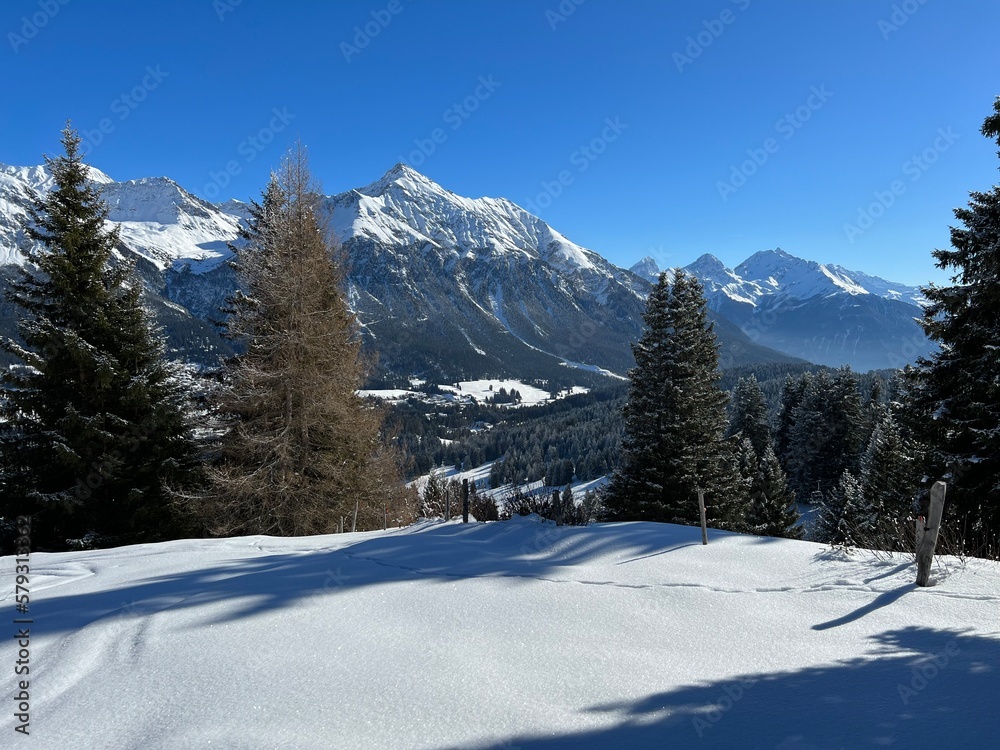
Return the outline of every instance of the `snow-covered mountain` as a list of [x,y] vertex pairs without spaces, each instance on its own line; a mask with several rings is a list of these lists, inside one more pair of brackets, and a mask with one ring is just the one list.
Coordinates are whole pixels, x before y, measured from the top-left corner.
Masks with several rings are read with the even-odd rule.
[[[342,247],[349,265],[348,294],[369,343],[391,370],[453,380],[492,376],[588,381],[604,370],[623,375],[632,364],[629,343],[638,337],[648,283],[571,241],[543,221],[504,198],[462,198],[405,165],[398,164],[372,184],[326,198],[324,204],[332,233]],[[170,299],[207,318],[216,309],[231,285],[228,268],[178,262],[166,275]],[[719,319],[720,337],[733,362],[789,360],[787,356],[754,345],[732,323]],[[246,204],[230,202],[215,207],[237,219],[246,216]]]
[[[758,252],[731,270],[716,257],[707,253],[685,268],[701,280],[710,307],[736,324],[755,341],[814,362],[834,366],[847,363],[860,370],[899,367],[933,350],[917,322],[924,299],[919,289],[833,265],[798,258],[780,249]],[[654,259],[647,258],[632,267],[632,271],[650,280],[660,273]]]
[[[488,377],[543,378],[586,385],[603,370],[623,375],[632,364],[630,344],[640,336],[645,296],[659,269],[650,258],[626,272],[593,251],[577,245],[540,219],[505,198],[468,198],[456,195],[406,165],[397,164],[374,183],[324,199],[331,232],[342,247],[348,264],[348,293],[366,339],[385,369],[402,374],[420,373],[450,381]],[[708,255],[689,267],[705,282],[726,364],[805,358],[828,364],[847,362],[859,368],[896,366],[912,360],[914,353],[901,347],[896,362],[871,351],[901,336],[917,340],[921,354],[927,343],[913,322],[918,291],[866,275],[798,259],[778,250],[757,254],[733,271]],[[171,335],[171,347],[206,363],[229,349],[212,324],[235,283],[227,259],[249,205],[235,200],[214,204],[198,198],[167,177],[117,182],[95,169],[91,173],[109,207],[109,222],[120,226],[120,255],[134,257],[150,289],[148,300]],[[46,167],[0,167],[0,275],[8,275],[30,244],[23,231],[27,205],[52,184]],[[10,333],[16,312],[0,303],[0,327]]]
[[[102,189],[102,197],[109,207],[109,226],[119,226],[120,232],[119,257],[133,259],[148,288],[146,303],[154,312],[167,333],[170,351],[197,362],[209,363],[231,350],[214,325],[166,298],[165,273],[179,264],[200,269],[214,268],[229,254],[225,244],[237,238],[239,219],[196,197],[166,177],[117,182],[91,166],[90,177]],[[28,207],[38,196],[52,188],[52,178],[46,166],[18,167],[0,165],[0,283],[11,276],[14,270],[25,262],[25,252],[32,246],[24,231],[28,216]],[[14,335],[17,310],[4,300],[0,300],[0,335]]]

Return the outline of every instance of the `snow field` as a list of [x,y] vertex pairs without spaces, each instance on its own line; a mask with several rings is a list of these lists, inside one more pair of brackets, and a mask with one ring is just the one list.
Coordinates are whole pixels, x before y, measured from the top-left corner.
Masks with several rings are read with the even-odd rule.
[[[288,539],[264,537],[182,541],[100,551],[33,555],[32,736],[14,735],[9,712],[2,719],[6,747],[65,748],[388,748],[907,747],[988,747],[1000,728],[993,705],[1000,683],[1000,640],[997,636],[1000,566],[992,562],[942,560],[934,588],[916,589],[910,562],[832,553],[817,544],[715,533],[703,548],[698,529],[657,524],[616,524],[580,528],[558,527],[532,517],[494,524],[427,523],[385,532]],[[1,558],[2,592],[12,592],[12,558]],[[5,695],[14,694],[13,669],[0,674]]]

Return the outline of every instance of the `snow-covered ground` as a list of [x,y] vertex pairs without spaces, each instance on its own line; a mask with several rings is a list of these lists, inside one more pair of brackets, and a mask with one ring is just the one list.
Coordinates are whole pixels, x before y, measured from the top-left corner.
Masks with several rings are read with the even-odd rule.
[[[438,387],[445,392],[444,396],[438,395],[430,395],[417,391],[402,389],[374,389],[358,390],[358,395],[362,397],[372,397],[388,401],[395,401],[416,398],[433,403],[443,400],[452,402],[465,400],[485,403],[499,394],[501,387],[508,391],[517,390],[521,396],[521,402],[500,405],[509,408],[515,408],[534,405],[564,398],[571,395],[583,394],[589,392],[589,387],[575,386],[552,393],[516,380],[486,380],[464,381],[449,385],[442,384]],[[425,381],[417,381],[418,386]]]
[[552,397],[549,392],[526,384],[516,380],[485,380],[463,381],[453,385],[441,385],[442,390],[450,391],[460,396],[467,396],[479,402],[484,402],[496,396],[502,388],[509,392],[516,389],[520,394],[522,399],[518,406],[526,406],[533,405],[547,401]]
[[[916,589],[910,562],[832,553],[820,545],[712,532],[707,548],[694,528],[645,523],[562,528],[530,518],[491,524],[430,523],[384,532],[287,539],[264,537],[184,541],[100,551],[31,555],[30,737],[15,734],[12,699],[0,719],[4,747],[141,749],[260,748],[498,748],[530,750],[612,748],[994,748],[1000,729],[995,703],[1000,690],[1000,565],[983,561],[940,561],[935,588]],[[16,696],[14,631],[7,625],[0,685],[9,700]],[[13,615],[14,560],[0,557],[5,609]]]

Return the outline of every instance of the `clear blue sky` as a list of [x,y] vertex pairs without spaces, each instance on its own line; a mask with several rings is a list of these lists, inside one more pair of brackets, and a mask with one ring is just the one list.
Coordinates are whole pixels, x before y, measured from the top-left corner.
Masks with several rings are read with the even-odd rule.
[[[295,137],[308,144],[314,170],[329,194],[367,184],[402,159],[452,191],[466,196],[504,196],[532,208],[563,234],[625,266],[648,254],[664,265],[684,265],[710,251],[732,266],[757,250],[780,246],[791,253],[916,284],[946,278],[933,267],[930,250],[947,245],[953,207],[966,204],[968,192],[997,184],[996,146],[977,133],[1000,90],[1000,5],[993,0],[582,0],[358,0],[278,2],[274,0],[6,0],[0,9],[3,108],[0,112],[0,162],[25,166],[58,151],[58,132],[67,117],[93,142],[88,161],[118,180],[166,174],[203,198],[257,197],[275,163]],[[877,191],[888,206],[859,224],[859,210],[874,203]]]

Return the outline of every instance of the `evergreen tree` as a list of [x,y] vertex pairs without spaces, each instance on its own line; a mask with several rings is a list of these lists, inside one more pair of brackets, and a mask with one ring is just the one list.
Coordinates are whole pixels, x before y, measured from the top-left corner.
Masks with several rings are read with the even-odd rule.
[[748,378],[741,378],[736,385],[731,406],[731,416],[729,428],[729,435],[748,439],[758,457],[762,457],[767,449],[773,446],[765,399],[755,375],[751,374]]
[[790,485],[798,498],[805,498],[817,491],[824,495],[834,488],[845,470],[856,474],[861,447],[863,425],[861,403],[857,377],[848,367],[843,367],[833,379],[824,371],[808,379],[801,401],[794,410],[787,450]]
[[[951,229],[951,249],[933,251],[939,269],[953,269],[952,286],[929,286],[922,291],[930,303],[924,310],[923,328],[929,337],[941,346],[930,358],[922,359],[911,373],[911,409],[927,416],[920,435],[931,448],[929,474],[949,481],[948,498],[949,512],[965,518],[970,529],[1000,534],[1000,342],[1000,196],[1000,185],[987,192],[971,192],[968,207],[953,211],[960,225]],[[985,121],[981,133],[1000,144],[1000,96],[994,103],[994,112]]]
[[420,516],[426,518],[436,518],[444,516],[446,486],[439,471],[433,470],[429,475],[420,496]]
[[617,520],[646,520],[697,525],[699,521],[697,488],[705,490],[711,524],[725,528],[738,528],[744,521],[745,497],[731,446],[725,438],[727,395],[718,388],[718,346],[708,318],[702,289],[696,278],[678,270],[671,287],[664,273],[650,295],[644,317],[646,329],[633,350],[637,365],[630,373],[629,396],[624,410],[625,430],[621,466],[613,476],[604,502],[610,518]]
[[25,312],[18,329],[23,344],[7,340],[2,347],[24,362],[4,375],[0,430],[0,516],[34,515],[33,540],[36,548],[64,549],[68,540],[87,537],[87,544],[103,545],[170,538],[188,530],[173,504],[173,490],[188,489],[198,481],[198,464],[185,392],[180,383],[180,369],[164,362],[164,344],[142,305],[142,288],[131,264],[114,258],[119,231],[104,228],[108,213],[81,157],[79,136],[67,126],[62,137],[65,155],[47,161],[55,187],[30,210],[31,224],[24,229],[40,246],[28,252],[28,263],[9,290],[9,299]]
[[885,408],[881,417],[876,424],[860,465],[860,482],[861,488],[873,515],[871,523],[871,539],[865,540],[866,546],[891,551],[901,549],[904,541],[908,543],[912,525],[913,506],[919,479],[917,475],[913,456],[915,452],[909,442],[903,436],[891,411]]
[[787,481],[772,447],[766,444],[763,454],[758,454],[749,438],[743,437],[740,442],[738,455],[741,474],[747,487],[748,503],[743,531],[764,536],[792,538],[800,538],[801,532],[798,527],[799,515],[795,506],[795,497],[788,488]]
[[795,411],[801,404],[813,376],[808,372],[797,378],[793,378],[790,374],[786,376],[781,395],[776,428],[774,436],[775,451],[782,465],[787,471],[790,463],[790,450]]
[[917,479],[911,446],[902,434],[891,411],[884,408],[862,458],[858,475],[845,470],[836,488],[825,502],[814,537],[819,542],[889,551],[911,549],[913,499],[917,489]]
[[365,370],[354,319],[341,288],[344,277],[320,220],[320,194],[311,177],[302,145],[287,157],[269,185],[260,204],[254,204],[243,244],[233,247],[235,268],[243,291],[233,297],[228,325],[230,335],[246,342],[246,351],[226,364],[217,409],[226,430],[210,473],[212,490],[200,503],[213,534],[265,533],[283,535],[330,533],[336,529],[339,516],[352,514],[358,502],[358,529],[381,528],[384,504],[393,518],[409,518],[415,509],[415,498],[401,486],[395,458],[380,440],[382,417],[376,407],[355,395]]

